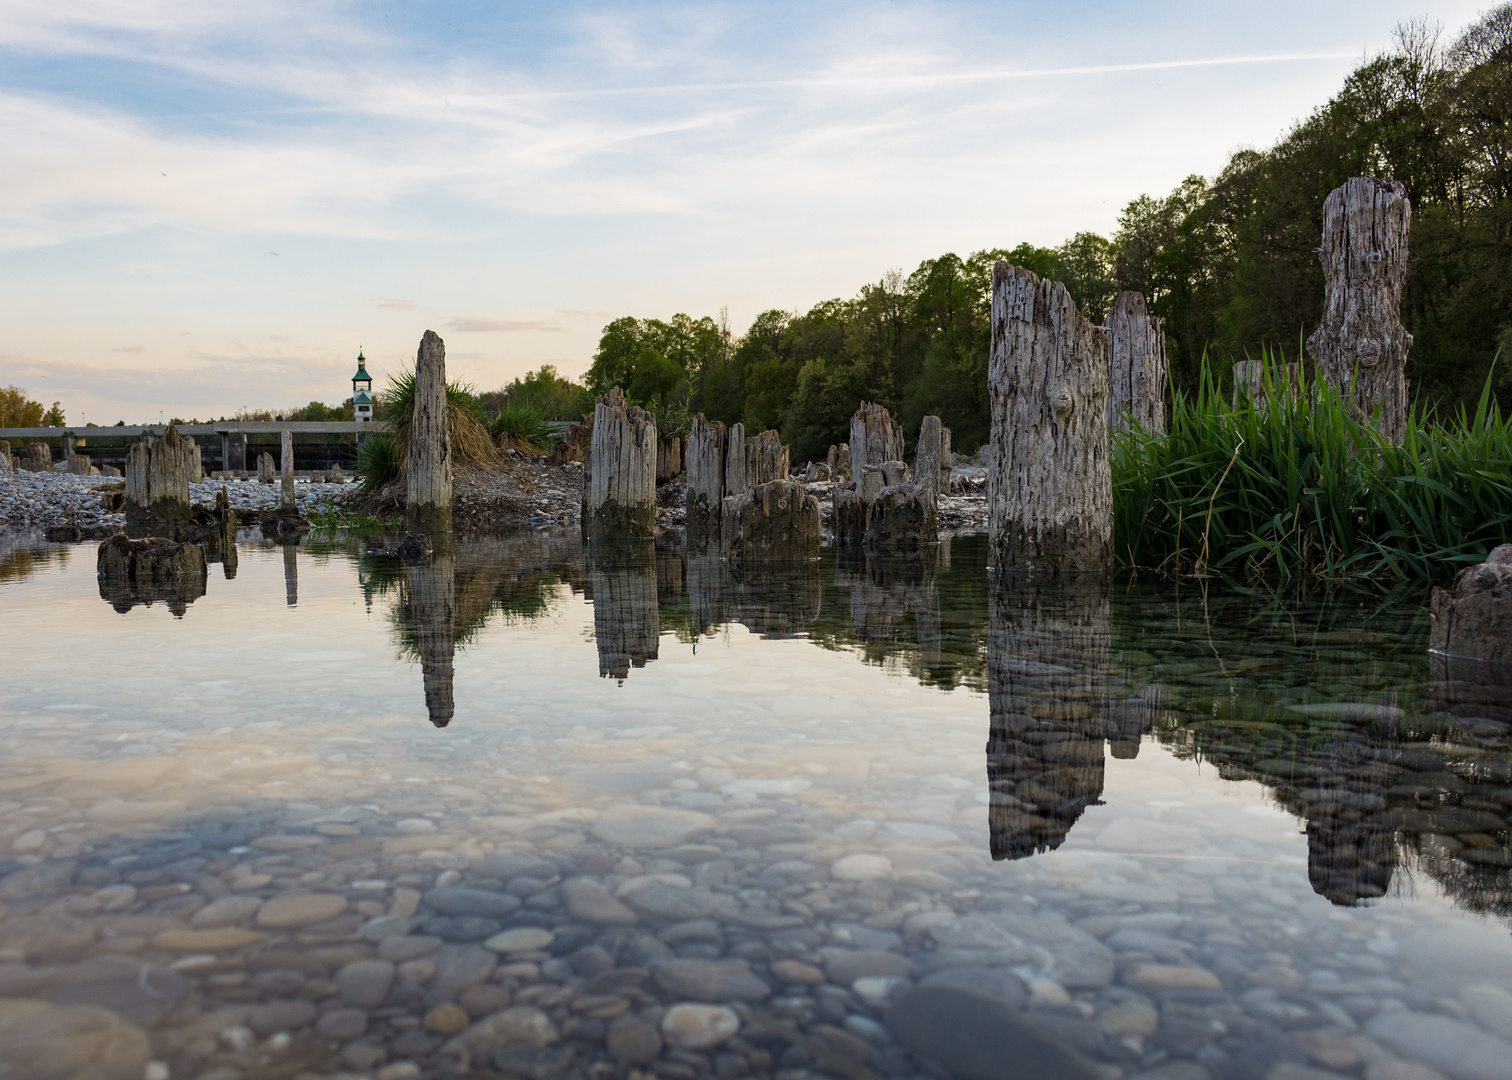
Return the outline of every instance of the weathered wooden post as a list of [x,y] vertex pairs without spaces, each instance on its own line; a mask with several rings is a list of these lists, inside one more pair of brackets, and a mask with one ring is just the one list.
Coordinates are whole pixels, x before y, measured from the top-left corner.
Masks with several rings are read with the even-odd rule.
[[275,482],[276,468],[271,454],[262,453],[257,456],[257,476],[258,482],[270,485]]
[[197,444],[194,438],[190,437],[184,439],[184,451],[186,455],[189,483],[196,484],[202,481],[204,477],[201,449]]
[[664,436],[659,440],[657,454],[657,484],[669,482],[683,472],[683,458],[682,441],[680,436]]
[[68,459],[69,472],[74,475],[87,476],[92,475],[92,465],[90,456],[74,452]]
[[590,450],[584,477],[582,524],[586,537],[595,538],[652,536],[655,525],[657,434],[654,415],[626,402],[622,389],[615,387],[596,402]]
[[433,331],[427,330],[422,337],[417,354],[414,402],[407,458],[406,518],[408,529],[415,532],[449,532],[451,528],[452,504],[452,464],[449,434],[444,342]]
[[1411,208],[1404,185],[1394,180],[1355,177],[1329,194],[1324,205],[1324,226],[1319,255],[1325,275],[1325,306],[1320,325],[1306,342],[1322,376],[1335,386],[1361,417],[1367,418],[1380,408],[1379,432],[1396,444],[1404,439],[1407,415],[1406,356],[1413,340],[1400,321],[1400,299],[1407,269]]
[[199,544],[178,542],[162,537],[131,539],[118,533],[101,544],[96,556],[100,596],[123,614],[138,605],[164,601],[175,616],[183,616],[189,603],[206,594],[207,564],[205,549]]
[[1031,272],[999,260],[994,267],[991,350],[988,375],[992,422],[989,468],[989,565],[1005,570],[1041,569],[1052,572],[1105,571],[1112,567],[1112,488],[1108,452],[1107,402],[1109,365],[1107,335],[1080,315],[1063,283],[1042,281]]
[[42,472],[49,471],[52,467],[51,449],[43,442],[33,442],[28,444],[22,467],[24,471]]
[[66,435],[61,439],[63,460],[69,471],[72,472],[72,461],[75,451],[75,438],[71,435]]
[[743,492],[751,486],[748,481],[747,470],[748,463],[744,424],[737,422],[728,429],[726,443],[725,495],[729,496]]
[[1110,373],[1107,419],[1110,429],[1124,427],[1130,417],[1148,432],[1165,433],[1166,425],[1164,394],[1167,378],[1167,361],[1164,335],[1160,318],[1148,315],[1144,295],[1134,291],[1122,291],[1103,323],[1109,337]]
[[831,445],[827,457],[827,463],[830,479],[836,481],[843,479],[853,479],[850,475],[850,448],[848,443],[842,443],[837,445]]
[[921,489],[937,499],[943,482],[944,490],[948,491],[948,480],[949,430],[942,425],[939,417],[931,415],[923,418],[915,455],[914,482]]
[[188,520],[191,515],[188,457],[175,427],[170,425],[164,435],[151,444],[140,442],[132,444],[127,456],[125,474],[125,512],[127,524],[171,531],[173,526]]
[[903,459],[904,447],[901,425],[892,418],[884,406],[863,401],[851,420],[850,437],[848,462],[849,483],[836,483],[832,490],[832,528],[836,544],[860,544],[866,532],[867,511],[886,485],[880,470],[883,462]]
[[808,494],[804,484],[779,478],[724,498],[720,548],[725,558],[736,560],[796,560],[817,558],[820,544],[820,510],[817,498]]
[[693,421],[689,438],[687,457],[686,526],[690,534],[718,534],[722,518],[722,500],[724,496],[726,428],[722,422],[706,420],[700,412]]
[[[781,444],[779,433],[774,430],[768,430],[745,441],[745,483],[748,488],[757,486],[776,480],[786,480],[790,469],[789,448]],[[728,494],[739,494],[734,490],[730,490]]]
[[11,446],[8,440],[0,439],[0,471],[15,469],[15,462],[11,453]]
[[281,434],[280,471],[281,477],[279,509],[293,509],[295,505],[294,458],[294,444],[292,431],[284,430]]

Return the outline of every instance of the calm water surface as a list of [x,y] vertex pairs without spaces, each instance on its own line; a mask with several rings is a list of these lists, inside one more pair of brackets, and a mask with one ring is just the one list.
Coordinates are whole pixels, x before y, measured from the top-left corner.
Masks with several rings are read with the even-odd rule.
[[1512,784],[1507,753],[1512,691],[1428,661],[1424,604],[1346,597],[1304,602],[1148,583],[1042,588],[988,579],[982,537],[957,537],[926,563],[825,558],[798,570],[741,572],[671,543],[587,552],[573,534],[472,540],[420,567],[369,554],[355,537],[280,548],[250,538],[198,588],[150,592],[96,579],[94,547],[0,541],[0,1077],[183,1078],[504,1075],[534,1078],[865,1077],[1466,1080],[1512,1076]]

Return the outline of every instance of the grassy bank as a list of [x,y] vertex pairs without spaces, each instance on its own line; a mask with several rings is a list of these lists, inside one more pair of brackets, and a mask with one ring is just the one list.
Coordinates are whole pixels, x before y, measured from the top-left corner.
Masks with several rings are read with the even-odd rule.
[[1512,424],[1496,409],[1488,384],[1473,415],[1463,412],[1444,424],[1415,412],[1402,447],[1383,441],[1367,422],[1354,416],[1333,387],[1305,383],[1296,393],[1270,386],[1264,404],[1230,404],[1205,368],[1196,393],[1174,395],[1169,434],[1158,438],[1138,429],[1115,436],[1112,452],[1117,554],[1123,564],[1170,574],[1217,573],[1236,577],[1309,578],[1333,581],[1366,579],[1384,584],[1443,580],[1512,537]]

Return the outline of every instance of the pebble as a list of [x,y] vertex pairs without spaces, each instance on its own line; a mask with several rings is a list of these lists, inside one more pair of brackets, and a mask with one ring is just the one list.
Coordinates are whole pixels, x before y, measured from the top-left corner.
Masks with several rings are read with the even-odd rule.
[[423,900],[425,905],[445,916],[472,918],[496,919],[508,917],[520,909],[522,903],[518,898],[508,894],[473,888],[454,886],[434,889],[424,894]]
[[173,952],[196,953],[215,953],[240,949],[264,941],[268,935],[254,931],[236,928],[198,930],[169,930],[159,933],[152,938],[152,945],[156,948]]
[[1155,1033],[1159,1023],[1159,1013],[1148,1003],[1135,1001],[1112,1006],[1098,1015],[1097,1023],[1106,1033],[1116,1036],[1136,1035],[1146,1037]]
[[794,960],[783,960],[772,963],[771,969],[774,976],[785,982],[808,984],[819,983],[825,981],[825,973],[814,966]]
[[346,965],[338,971],[333,981],[342,1000],[347,1005],[364,1009],[375,1009],[382,1005],[389,993],[395,978],[395,964],[384,960],[361,960]]
[[679,959],[656,965],[652,973],[656,983],[669,994],[701,1001],[716,1002],[733,1000],[760,1001],[770,995],[772,989],[743,963],[700,959]]
[[875,950],[850,950],[832,949],[827,951],[825,971],[831,981],[847,987],[858,979],[873,977],[907,977],[912,971],[913,965],[908,958],[899,954]]
[[633,925],[638,921],[635,913],[628,907],[616,899],[598,883],[584,879],[565,881],[561,887],[561,894],[568,912],[574,919],[593,925]]
[[262,906],[262,900],[256,897],[244,896],[226,896],[213,901],[195,913],[190,920],[192,926],[204,928],[214,928],[237,925],[251,920]]
[[246,1024],[256,1035],[265,1036],[276,1032],[297,1030],[313,1023],[317,1016],[316,1006],[309,1001],[293,1000],[289,1001],[273,1001],[255,1008],[247,1015]]
[[615,1060],[631,1065],[647,1065],[662,1052],[663,1040],[655,1027],[636,1017],[620,1017],[609,1026],[606,1037],[606,1045],[610,1054]]
[[0,999],[0,1075],[50,1080],[54,1078],[86,1077],[90,1080],[142,1080],[150,1055],[150,1044],[144,1032],[107,1010],[93,1007],[56,1005],[27,999]]
[[1379,1014],[1366,1025],[1367,1034],[1394,1050],[1440,1071],[1453,1080],[1505,1080],[1512,1075],[1512,1044],[1463,1022],[1444,1016],[1397,1010]]
[[962,1077],[1033,1080],[1056,1076],[1057,1080],[1099,1080],[1101,1074],[1068,1045],[995,999],[953,986],[921,985],[903,994],[887,1012],[887,1026],[902,1043],[944,1065],[951,1073]]
[[1149,992],[1168,992],[1186,990],[1202,990],[1221,991],[1223,987],[1220,979],[1212,972],[1199,967],[1179,965],[1139,964],[1125,980],[1128,985]]
[[661,1030],[668,1043],[676,1047],[691,1050],[707,1050],[717,1047],[740,1032],[741,1023],[737,1014],[728,1007],[683,1003],[669,1008],[661,1021]]
[[256,914],[256,925],[269,929],[299,929],[329,920],[343,913],[349,904],[343,896],[313,893],[299,895],[278,897],[264,903]]
[[483,943],[486,948],[502,954],[537,951],[547,949],[556,937],[551,931],[532,927],[508,930],[491,937]]
[[713,816],[699,812],[667,809],[631,804],[616,804],[605,810],[591,829],[593,836],[606,843],[634,849],[675,847],[703,834],[713,831],[718,823]]
[[458,1004],[447,1002],[435,1006],[428,1011],[423,1020],[424,1028],[436,1034],[446,1036],[454,1035],[466,1029],[471,1021],[467,1012]]
[[893,866],[890,860],[883,856],[872,854],[853,854],[842,858],[831,864],[830,870],[834,877],[846,881],[864,881],[885,879],[892,876]]
[[360,1008],[342,1008],[329,1011],[320,1016],[315,1029],[319,1037],[345,1042],[360,1037],[366,1032],[368,1020],[367,1012]]

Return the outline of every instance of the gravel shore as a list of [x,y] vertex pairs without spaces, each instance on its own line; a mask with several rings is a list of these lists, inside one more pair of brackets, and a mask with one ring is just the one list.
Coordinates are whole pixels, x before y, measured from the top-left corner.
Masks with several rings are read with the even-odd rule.
[[[62,472],[0,471],[0,528],[50,528],[70,523],[86,530],[124,526],[124,514],[104,512],[100,506],[100,489],[121,486],[120,478],[78,476]],[[208,478],[191,486],[191,500],[197,505],[213,508],[217,494],[224,486],[234,509],[257,511],[277,508],[279,487],[251,481],[223,481]],[[346,505],[357,491],[356,484],[296,483],[296,500],[303,513]]]

